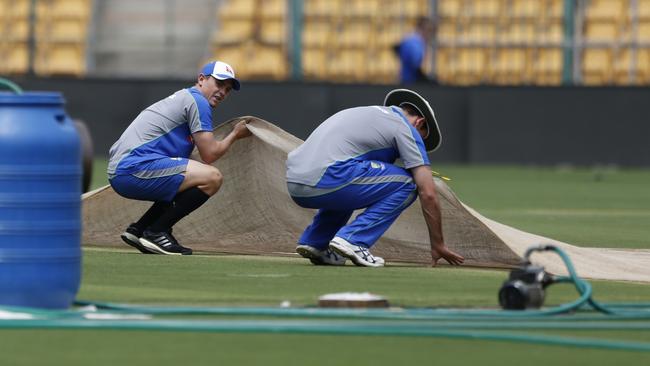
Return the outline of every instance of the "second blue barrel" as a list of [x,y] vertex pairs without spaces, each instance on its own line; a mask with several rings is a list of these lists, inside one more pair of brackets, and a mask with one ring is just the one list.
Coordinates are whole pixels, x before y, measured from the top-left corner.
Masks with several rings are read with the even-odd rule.
[[65,113],[63,96],[59,93],[49,92],[28,92],[20,94],[0,92],[0,305],[45,308],[66,308],[72,304],[79,288],[81,273],[81,189],[79,184],[81,175],[81,144],[73,122]]

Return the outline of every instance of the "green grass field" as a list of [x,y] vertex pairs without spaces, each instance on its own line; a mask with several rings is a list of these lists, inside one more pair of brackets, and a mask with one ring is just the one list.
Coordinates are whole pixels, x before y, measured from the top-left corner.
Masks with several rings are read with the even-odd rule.
[[474,167],[450,166],[439,168],[453,179],[449,184],[461,200],[487,217],[520,229],[580,246],[605,247],[650,248],[650,231],[646,225],[650,220],[650,194],[648,190],[650,179],[650,170],[590,168],[573,169],[569,168],[497,167]]
[[[184,332],[116,330],[1,330],[0,359],[3,365],[63,365],[80,364],[103,365],[216,365],[396,365],[400,363],[454,365],[503,365],[519,363],[529,365],[641,365],[650,362],[650,353],[476,340],[403,336],[375,336]],[[497,307],[497,290],[507,275],[506,271],[469,268],[393,266],[380,269],[316,267],[301,259],[248,256],[197,256],[178,258],[139,255],[125,246],[123,250],[84,249],[82,285],[78,299],[139,304],[219,306],[277,306],[283,301],[290,301],[293,306],[315,305],[318,296],[326,293],[348,291],[377,293],[386,296],[393,305],[425,307]],[[461,200],[488,217],[524,230],[583,246],[650,248],[647,225],[650,220],[650,195],[647,190],[650,174],[649,170],[563,169],[541,168],[437,166],[436,170],[454,179],[449,183]],[[650,302],[650,285],[605,281],[592,281],[596,300],[604,302]],[[521,334],[542,334],[560,337],[598,338],[650,343],[650,331],[549,330],[545,331],[526,331]],[[570,285],[554,285],[549,290],[546,305],[563,304],[578,297]],[[105,162],[98,161],[93,186],[105,185]]]

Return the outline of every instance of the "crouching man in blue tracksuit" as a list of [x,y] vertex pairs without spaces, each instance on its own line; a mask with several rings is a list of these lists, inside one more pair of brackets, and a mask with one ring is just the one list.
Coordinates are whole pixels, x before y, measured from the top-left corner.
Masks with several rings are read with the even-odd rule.
[[[219,191],[223,178],[220,171],[211,164],[225,154],[235,141],[251,135],[244,121],[238,123],[230,134],[220,141],[215,140],[213,132],[212,111],[225,100],[232,90],[240,90],[240,84],[231,66],[221,61],[212,61],[202,68],[193,87],[180,90],[148,107],[140,113],[111,148],[107,172],[111,186],[120,195],[127,198],[154,202],[138,221],[130,225],[121,236],[124,242],[146,254],[189,255],[193,250],[181,245],[172,234],[172,227],[183,218],[198,208]],[[189,159],[194,147],[198,149],[202,161]]]
[[[382,106],[371,106],[351,108],[338,112],[323,122],[300,147],[289,153],[287,163],[287,180],[288,190],[293,200],[302,207],[319,209],[317,213],[298,241],[297,252],[315,264],[344,265],[347,259],[360,266],[379,267],[384,266],[384,260],[371,254],[369,250],[404,210],[419,196],[429,233],[433,266],[442,258],[454,265],[463,264],[464,257],[448,249],[443,240],[440,210],[426,152],[435,150],[440,144],[441,135],[432,109],[427,101],[415,92],[405,89],[397,89],[388,93]],[[353,210],[366,209],[348,224]],[[393,164],[398,157],[403,161],[403,168]]]

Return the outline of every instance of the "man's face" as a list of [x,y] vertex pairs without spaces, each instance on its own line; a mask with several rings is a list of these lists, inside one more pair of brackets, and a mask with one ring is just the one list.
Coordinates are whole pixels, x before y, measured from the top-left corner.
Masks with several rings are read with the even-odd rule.
[[215,107],[224,100],[230,93],[233,88],[233,80],[219,80],[211,76],[199,75],[197,83],[198,88],[201,93],[208,101],[211,107]]

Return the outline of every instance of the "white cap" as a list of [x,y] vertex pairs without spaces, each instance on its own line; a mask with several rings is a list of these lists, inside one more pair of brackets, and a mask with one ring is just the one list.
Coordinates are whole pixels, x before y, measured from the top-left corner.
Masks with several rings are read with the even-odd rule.
[[233,88],[236,90],[240,90],[240,84],[239,80],[235,77],[235,73],[233,68],[228,64],[224,62],[220,61],[215,61],[205,64],[201,70],[201,74],[214,77],[219,80],[233,80]]

